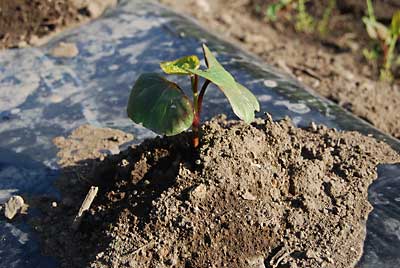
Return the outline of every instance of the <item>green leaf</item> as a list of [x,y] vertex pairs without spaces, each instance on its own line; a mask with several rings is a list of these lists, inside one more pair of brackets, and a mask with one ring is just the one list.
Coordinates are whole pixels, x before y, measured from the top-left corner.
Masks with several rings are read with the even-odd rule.
[[135,123],[141,124],[145,127],[159,134],[170,136],[178,134],[189,128],[193,121],[193,110],[192,103],[180,88],[176,84],[165,79],[159,75],[154,73],[147,73],[140,76],[133,87],[130,95],[127,109],[128,115]]
[[189,56],[183,57],[173,61],[169,61],[161,62],[160,65],[161,69],[167,74],[173,74],[186,75],[191,74],[185,69],[198,69],[200,65],[200,61],[197,56],[193,55]]
[[238,90],[236,94],[232,94],[231,98],[227,97],[231,104],[233,103],[231,102],[240,103],[242,104],[240,105],[232,105],[232,106],[234,113],[239,116],[238,117],[242,119],[246,122],[249,123],[254,120],[254,111],[260,111],[260,107],[259,103],[257,99],[253,94],[252,92],[242,85],[238,83],[237,84]]
[[190,73],[196,74],[210,81],[219,87],[228,99],[230,103],[235,114],[241,119],[248,123],[254,120],[254,111],[259,111],[260,109],[259,104],[256,98],[248,89],[236,82],[230,73],[226,71],[223,67],[212,54],[206,45],[203,44],[203,50],[206,62],[208,69],[204,71],[203,70],[187,69]]
[[394,36],[399,36],[400,34],[400,10],[399,10],[395,12],[392,18],[391,25],[390,30],[391,28],[391,34]]
[[370,50],[366,48],[365,47],[362,51],[364,57],[369,61],[374,61],[378,59],[379,55],[379,51],[375,50],[377,49],[372,49]]
[[272,4],[267,7],[265,15],[268,20],[272,21],[276,21],[277,19],[277,14],[279,10],[279,6],[280,7],[278,3],[273,3],[275,4]]

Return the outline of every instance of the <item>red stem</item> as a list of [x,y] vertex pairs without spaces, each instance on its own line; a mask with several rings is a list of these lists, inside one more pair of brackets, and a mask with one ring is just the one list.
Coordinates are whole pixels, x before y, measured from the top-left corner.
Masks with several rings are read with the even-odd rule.
[[196,95],[198,91],[198,75],[192,75],[191,78],[192,90],[194,95]]
[[208,85],[210,84],[210,80],[206,80],[203,85],[198,96],[197,95],[197,88],[196,86],[196,90],[193,90],[195,97],[194,99],[197,103],[194,104],[195,108],[194,115],[194,119],[192,124],[193,138],[193,147],[196,148],[199,146],[199,133],[201,118],[200,114],[202,109],[202,103],[204,95]]
[[209,84],[210,84],[210,80],[206,80],[203,85],[200,92],[198,99],[198,109],[199,116],[200,118],[200,114],[202,109],[202,103],[205,92]]
[[384,59],[384,63],[383,63],[385,66],[388,59],[388,47],[385,42],[386,41],[381,41],[382,44],[381,44],[383,48]]

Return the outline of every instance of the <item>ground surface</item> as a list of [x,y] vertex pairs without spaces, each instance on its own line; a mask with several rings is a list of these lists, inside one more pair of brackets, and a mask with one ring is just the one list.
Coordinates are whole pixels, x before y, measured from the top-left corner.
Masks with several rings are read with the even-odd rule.
[[[267,23],[261,13],[271,1],[245,0],[226,1],[222,0],[159,0],[163,3],[182,13],[193,17],[208,29],[256,54],[263,60],[296,77],[318,93],[336,102],[356,115],[370,122],[378,128],[400,139],[400,78],[392,85],[378,82],[378,68],[374,64],[370,64],[362,57],[362,49],[369,46],[369,40],[361,20],[365,6],[365,0],[337,0],[339,8],[334,13],[327,36],[322,37],[310,34],[298,33],[294,30],[294,24],[283,19],[279,20],[275,23]],[[393,0],[380,1],[375,9],[378,19],[387,23],[395,10],[400,8],[400,2]],[[312,0],[309,7],[310,12],[316,16],[320,16],[326,6],[326,0]],[[399,69],[395,74],[400,77]]]
[[24,0],[0,0],[0,49],[20,47],[24,47],[28,45],[39,45],[43,42],[42,38],[66,28],[99,16],[103,12],[105,8],[116,3],[116,0]]
[[[352,132],[339,132],[315,125],[306,130],[295,128],[288,120],[274,122],[268,117],[250,125],[218,118],[204,125],[203,143],[198,154],[189,149],[190,142],[187,135],[149,140],[113,156],[101,157],[101,151],[115,151],[116,146],[131,138],[122,132],[85,126],[75,130],[68,139],[58,138],[54,141],[59,148],[60,163],[64,169],[64,177],[58,181],[64,199],[55,207],[50,206],[52,200],[42,199],[35,205],[41,207],[43,215],[33,223],[42,236],[46,253],[60,258],[63,267],[244,267],[248,268],[277,267],[353,267],[361,255],[367,216],[371,209],[367,199],[367,187],[376,177],[377,163],[400,161],[399,157],[385,144]],[[88,189],[92,185],[99,186],[99,192],[90,211],[85,217],[78,231],[71,231],[71,224]]]

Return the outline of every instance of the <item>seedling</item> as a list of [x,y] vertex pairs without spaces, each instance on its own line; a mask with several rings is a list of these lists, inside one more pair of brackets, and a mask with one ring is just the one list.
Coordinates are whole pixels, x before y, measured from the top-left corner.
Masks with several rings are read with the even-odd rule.
[[328,5],[325,9],[321,21],[319,21],[318,26],[318,30],[320,34],[320,35],[325,36],[327,35],[329,28],[330,19],[334,10],[336,7],[336,0],[329,0]]
[[[266,19],[270,21],[276,21],[280,13],[285,13],[289,12],[293,9],[297,10],[295,26],[295,29],[300,32],[313,33],[317,29],[321,36],[325,36],[328,32],[328,28],[331,16],[333,11],[336,7],[336,0],[329,0],[327,7],[324,10],[322,18],[318,22],[318,19],[313,17],[307,10],[306,3],[310,0],[279,0],[278,2],[270,4],[267,8],[265,14]],[[285,16],[290,18],[290,15]]]
[[266,19],[272,21],[276,21],[278,17],[278,14],[284,9],[286,9],[292,4],[293,0],[280,0],[276,3],[273,3],[268,6],[266,10],[265,15]]
[[396,11],[393,16],[390,27],[388,27],[381,23],[376,20],[373,9],[372,0],[367,0],[368,13],[368,17],[363,17],[363,21],[366,27],[367,32],[371,39],[375,40],[379,43],[379,48],[374,47],[372,50],[364,49],[363,52],[364,56],[369,60],[374,60],[378,59],[381,54],[383,55],[383,63],[382,67],[380,71],[380,79],[384,81],[389,81],[390,83],[393,79],[392,71],[391,71],[394,60],[395,54],[395,49],[397,41],[400,35],[400,11]]
[[[158,134],[172,136],[180,133],[192,127],[193,135],[193,146],[196,148],[199,144],[199,132],[201,120],[201,113],[203,97],[209,84],[213,83],[224,93],[231,105],[234,113],[241,119],[248,123],[254,120],[255,116],[254,112],[260,110],[259,104],[256,98],[247,88],[235,81],[232,75],[227,71],[223,67],[213,55],[206,45],[203,45],[203,51],[207,69],[203,70],[199,69],[200,65],[200,61],[197,56],[193,55],[180,58],[176,60],[163,62],[159,64],[165,74],[185,75],[190,77],[193,96],[192,102],[189,98],[178,85],[164,78],[156,73],[145,73],[139,76],[132,89],[130,95],[127,109],[128,115],[134,122],[142,125]],[[204,79],[201,89],[199,90],[198,86],[200,77]]]
[[297,21],[295,25],[296,30],[308,33],[312,33],[314,31],[315,25],[315,21],[313,17],[307,12],[306,7],[306,2],[309,0],[298,0],[298,4],[297,6],[298,10]]

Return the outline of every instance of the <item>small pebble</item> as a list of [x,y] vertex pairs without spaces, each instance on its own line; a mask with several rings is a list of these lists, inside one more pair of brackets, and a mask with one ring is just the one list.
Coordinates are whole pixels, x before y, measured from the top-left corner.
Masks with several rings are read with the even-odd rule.
[[115,135],[115,136],[110,137],[109,140],[112,141],[118,142],[119,141],[119,137]]
[[197,186],[190,192],[190,199],[195,200],[200,200],[205,198],[207,194],[207,189],[205,185],[203,184],[201,184]]
[[247,192],[243,194],[242,197],[243,199],[253,201],[257,199],[256,196],[255,196],[249,192]]
[[274,88],[278,86],[278,83],[276,81],[272,80],[264,80],[264,84],[265,86],[270,88]]
[[318,128],[317,127],[316,123],[315,122],[311,122],[310,125],[311,130],[315,132],[316,132]]
[[18,48],[24,48],[28,46],[28,43],[25,41],[20,41],[18,44]]
[[51,96],[50,94],[49,99],[51,103],[59,103],[63,101],[63,97],[59,95],[55,94],[52,95]]
[[10,113],[13,114],[18,114],[21,110],[19,108],[15,108],[11,110]]

